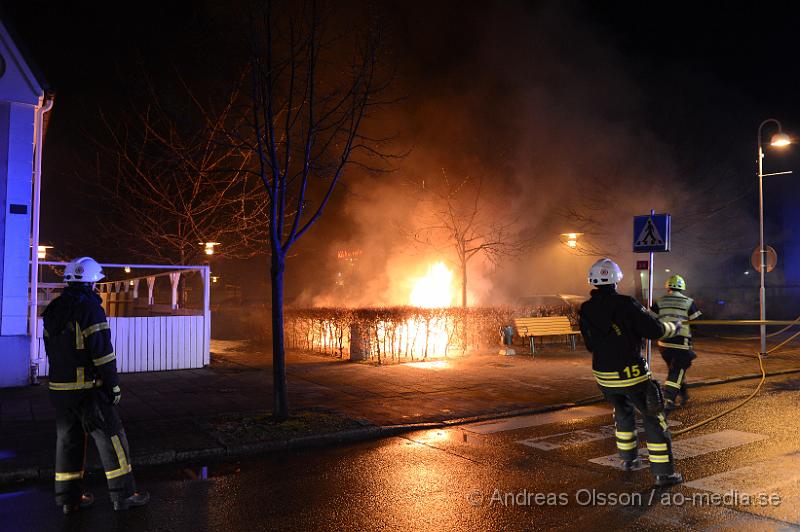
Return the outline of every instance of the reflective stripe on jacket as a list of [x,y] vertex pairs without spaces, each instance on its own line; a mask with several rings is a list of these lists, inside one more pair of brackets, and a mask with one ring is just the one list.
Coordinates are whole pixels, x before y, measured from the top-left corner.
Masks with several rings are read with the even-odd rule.
[[111,332],[100,299],[88,285],[72,285],[67,287],[61,295],[50,303],[43,313],[44,329],[44,343],[49,362],[49,389],[58,395],[84,393],[96,387],[103,387],[111,397],[113,388],[119,384],[116,366],[116,359],[111,340]]
[[[692,298],[689,297],[678,291],[673,291],[668,294],[658,299],[653,305],[652,310],[659,315],[662,320],[668,322],[686,321],[696,319],[702,314],[697,308]],[[662,347],[691,350],[691,340],[692,336],[690,324],[683,324],[681,329],[674,338],[659,340],[658,345]]]
[[579,321],[583,339],[587,348],[593,355],[592,367],[596,379],[601,386],[612,388],[620,388],[639,384],[649,379],[649,371],[641,353],[643,338],[658,339],[668,338],[675,335],[675,326],[671,322],[664,323],[652,312],[646,309],[637,301],[631,297],[617,293],[613,286],[602,286],[592,291],[590,299],[582,304],[579,315]]

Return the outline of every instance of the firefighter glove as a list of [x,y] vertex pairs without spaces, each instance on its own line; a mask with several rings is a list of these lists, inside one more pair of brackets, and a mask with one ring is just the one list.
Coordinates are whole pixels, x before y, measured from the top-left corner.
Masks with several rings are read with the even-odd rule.
[[118,405],[121,399],[121,390],[119,386],[117,385],[112,388],[112,401],[111,399],[112,404],[117,405]]

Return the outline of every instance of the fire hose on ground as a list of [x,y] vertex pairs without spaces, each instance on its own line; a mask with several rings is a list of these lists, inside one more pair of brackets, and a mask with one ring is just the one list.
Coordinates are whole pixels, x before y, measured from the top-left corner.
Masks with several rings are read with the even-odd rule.
[[[754,398],[762,388],[767,376],[764,366],[763,357],[761,353],[757,352],[753,355],[758,359],[761,377],[757,386],[750,395],[735,405],[711,417],[674,432],[673,435],[681,435],[712,422],[740,408]],[[791,321],[787,320],[697,320],[686,322],[694,326],[701,325],[778,325],[783,325],[786,327],[777,333],[771,333],[774,335],[785,331],[792,327],[800,324],[800,316],[796,319]],[[799,336],[800,332],[797,332],[782,342],[767,350],[767,354],[771,354],[784,346]]]
[[[760,324],[761,322],[757,320],[698,320],[688,323],[711,325],[715,324],[720,325],[746,325],[749,323],[741,323],[744,322],[756,322],[754,324]],[[792,321],[774,320],[770,320],[768,324],[775,325],[788,324],[778,331],[773,332],[766,335],[766,338],[770,338],[781,334],[792,328],[795,325],[800,324],[800,315],[796,320]],[[748,341],[760,339],[760,336],[734,337],[712,335],[713,337],[727,340],[740,341]]]
[[[762,388],[767,376],[764,366],[763,358],[760,353],[756,352],[752,354],[758,359],[761,376],[758,384],[753,392],[747,397],[735,405],[711,417],[672,433],[674,435],[681,435],[710,423],[740,408],[754,398]],[[695,320],[684,322],[694,326],[703,325],[745,326],[760,325],[769,325],[773,326],[784,325],[785,327],[776,333],[772,333],[767,336],[773,336],[782,333],[794,326],[800,325],[800,317],[794,320]],[[775,346],[767,350],[767,354],[771,354],[795,339],[800,336],[800,332],[797,332]],[[602,399],[602,396],[595,396],[579,401],[581,403],[595,399]],[[757,339],[760,337],[755,337],[751,339]],[[796,371],[800,371],[798,367]]]

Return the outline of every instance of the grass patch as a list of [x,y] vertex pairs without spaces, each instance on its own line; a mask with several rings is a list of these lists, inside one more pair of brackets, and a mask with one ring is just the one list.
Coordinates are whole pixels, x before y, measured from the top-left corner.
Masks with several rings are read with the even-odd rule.
[[275,421],[271,414],[249,415],[242,415],[230,414],[213,418],[205,423],[205,428],[224,445],[272,441],[282,441],[295,438],[339,432],[364,427],[363,422],[325,411],[306,410],[292,413],[289,419],[280,423]]

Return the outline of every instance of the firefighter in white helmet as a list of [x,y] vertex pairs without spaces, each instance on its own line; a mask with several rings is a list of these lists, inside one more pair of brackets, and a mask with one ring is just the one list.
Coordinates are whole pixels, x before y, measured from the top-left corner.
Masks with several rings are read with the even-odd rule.
[[[675,337],[662,339],[658,343],[662,356],[668,367],[668,374],[664,386],[665,409],[668,412],[675,408],[677,396],[681,397],[680,406],[684,406],[689,399],[686,386],[686,374],[696,356],[692,348],[692,337],[690,325],[684,325]],[[677,322],[697,319],[701,313],[691,298],[684,294],[686,287],[685,280],[679,275],[672,275],[665,283],[667,294],[658,299],[653,305],[652,310],[661,317],[663,321]]]
[[125,510],[132,506],[141,506],[149,501],[148,493],[136,491],[130,463],[130,453],[126,436],[117,408],[121,395],[110,331],[100,298],[94,291],[94,284],[104,278],[101,266],[91,257],[82,257],[72,261],[65,267],[64,280],[67,284],[62,294],[50,303],[43,313],[45,347],[49,362],[49,385],[50,397],[56,411],[57,438],[55,472],[55,490],[56,502],[65,513],[71,513],[93,504],[93,497],[82,490],[87,435],[91,436],[96,445],[105,471],[111,499],[115,510]]
[[673,337],[680,328],[680,322],[663,322],[633,298],[616,292],[616,287],[624,275],[618,265],[607,257],[598,261],[590,268],[588,281],[593,287],[590,299],[582,304],[580,310],[580,327],[586,347],[593,355],[592,366],[595,377],[604,396],[614,407],[616,444],[625,470],[632,470],[640,465],[635,417],[636,409],[643,416],[650,466],[657,486],[668,486],[682,482],[682,474],[675,472],[671,446],[671,437],[664,414],[660,388],[651,375],[641,352],[643,338],[656,339]]

